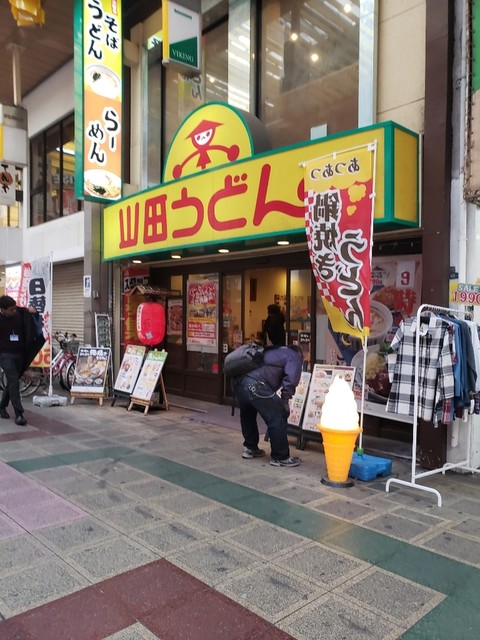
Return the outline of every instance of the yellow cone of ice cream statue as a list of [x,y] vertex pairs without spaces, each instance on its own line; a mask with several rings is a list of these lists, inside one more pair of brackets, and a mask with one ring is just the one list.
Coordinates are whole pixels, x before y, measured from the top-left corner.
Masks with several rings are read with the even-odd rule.
[[341,376],[336,376],[326,395],[322,409],[320,422],[317,426],[322,435],[328,479],[323,478],[321,482],[327,485],[337,487],[344,487],[353,486],[353,481],[347,479],[352,460],[356,439],[361,431],[356,402],[352,390],[347,382]]

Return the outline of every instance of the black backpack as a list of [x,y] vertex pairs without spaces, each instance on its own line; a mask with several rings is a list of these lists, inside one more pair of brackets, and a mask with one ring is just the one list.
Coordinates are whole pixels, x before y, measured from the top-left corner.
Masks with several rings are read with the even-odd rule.
[[223,371],[228,377],[238,377],[246,374],[264,365],[264,356],[265,346],[255,343],[249,343],[240,346],[225,357]]

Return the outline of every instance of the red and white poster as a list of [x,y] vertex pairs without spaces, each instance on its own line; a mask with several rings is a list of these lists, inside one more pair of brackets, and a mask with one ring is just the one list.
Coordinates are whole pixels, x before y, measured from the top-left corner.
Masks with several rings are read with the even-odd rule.
[[218,349],[217,324],[218,282],[215,280],[202,280],[198,281],[189,281],[187,289],[187,349],[191,351],[198,351],[210,353],[216,353]]
[[340,151],[305,163],[305,212],[307,240],[313,272],[331,323],[335,331],[364,338],[369,335],[371,325],[370,306],[371,257],[373,226],[375,144],[369,144],[355,149]]

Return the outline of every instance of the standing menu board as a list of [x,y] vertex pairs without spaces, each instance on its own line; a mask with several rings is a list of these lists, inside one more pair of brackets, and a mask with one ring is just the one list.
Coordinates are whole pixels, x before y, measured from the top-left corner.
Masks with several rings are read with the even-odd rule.
[[302,372],[299,383],[296,388],[295,393],[290,402],[290,414],[288,419],[288,423],[295,426],[300,426],[304,407],[307,396],[311,376],[311,372]]
[[103,397],[108,370],[111,352],[110,348],[80,347],[78,351],[77,359],[75,367],[74,378],[71,390],[72,398],[76,395],[88,397]]
[[145,346],[132,345],[130,343],[126,348],[118,374],[114,384],[114,391],[122,394],[126,394],[130,395],[133,391],[140,372],[145,354],[146,348]]
[[351,387],[353,386],[355,367],[343,366],[335,366],[315,364],[313,369],[303,421],[302,430],[318,431],[317,426],[320,422],[322,407],[324,403],[326,395],[335,377],[340,376],[346,380]]
[[137,399],[143,403],[149,403],[157,386],[160,376],[168,354],[164,351],[152,350],[148,352],[131,397],[134,403]]

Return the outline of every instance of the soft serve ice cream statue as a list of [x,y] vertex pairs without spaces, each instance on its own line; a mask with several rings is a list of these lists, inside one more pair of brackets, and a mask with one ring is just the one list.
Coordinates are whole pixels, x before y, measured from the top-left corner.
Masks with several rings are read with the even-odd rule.
[[346,431],[358,430],[359,426],[359,417],[356,403],[353,392],[348,383],[341,376],[336,376],[327,393],[325,399],[322,409],[319,428],[323,428]]

